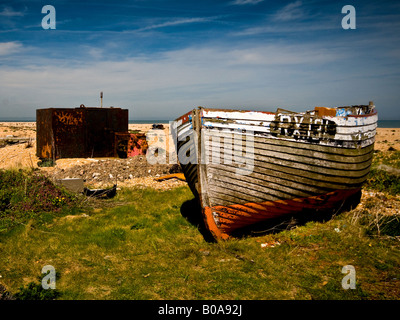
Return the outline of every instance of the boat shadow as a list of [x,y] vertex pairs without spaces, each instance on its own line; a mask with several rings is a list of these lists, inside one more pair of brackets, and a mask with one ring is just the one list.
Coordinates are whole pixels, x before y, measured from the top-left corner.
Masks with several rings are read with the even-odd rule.
[[[326,222],[338,215],[344,212],[349,211],[357,207],[361,199],[361,191],[348,199],[339,207],[323,211],[317,209],[313,210],[305,210],[302,212],[292,215],[288,214],[278,218],[271,219],[241,228],[231,233],[231,236],[235,238],[256,237],[271,234],[276,234],[286,230],[289,230],[299,226],[302,226],[309,222]],[[201,208],[196,198],[194,198],[183,203],[181,207],[181,214],[188,222],[197,227],[206,242],[216,242],[210,231],[207,228],[202,217]]]
[[203,219],[202,212],[201,208],[197,199],[195,198],[184,202],[181,206],[180,210],[182,215],[188,222],[194,226],[196,226],[206,242],[216,242],[210,231],[208,230]]
[[278,218],[272,219],[254,224],[246,227],[241,228],[232,232],[231,236],[236,238],[255,237],[262,236],[270,234],[277,234],[281,232],[305,225],[310,222],[318,222],[322,223],[326,222],[330,220],[335,216],[342,212],[329,211],[331,212],[317,212],[314,210],[309,210],[304,212],[293,215],[286,215]]

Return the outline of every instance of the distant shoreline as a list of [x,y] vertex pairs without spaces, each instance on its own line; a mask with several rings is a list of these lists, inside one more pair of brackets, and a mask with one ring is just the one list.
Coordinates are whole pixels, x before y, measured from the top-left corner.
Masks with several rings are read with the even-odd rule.
[[400,120],[378,120],[378,128],[400,128]]

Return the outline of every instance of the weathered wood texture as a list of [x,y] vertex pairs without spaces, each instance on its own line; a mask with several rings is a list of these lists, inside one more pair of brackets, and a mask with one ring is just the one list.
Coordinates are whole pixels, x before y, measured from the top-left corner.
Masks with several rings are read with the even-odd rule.
[[[366,179],[370,169],[374,148],[373,146],[377,124],[377,115],[372,105],[329,109],[320,109],[302,114],[279,110],[275,113],[265,112],[202,109],[198,109],[181,117],[178,125],[177,136],[178,159],[184,159],[182,167],[189,185],[205,210],[213,218],[205,217],[209,224],[213,221],[217,227],[226,232],[265,218],[294,211],[298,211],[298,207],[290,207],[297,203],[304,208],[304,201],[291,201],[295,199],[317,199],[326,194],[335,195],[334,200],[327,200],[325,206],[338,204],[338,196],[346,197],[359,190]],[[232,206],[244,205],[253,203],[251,212],[245,210],[230,220],[229,213],[238,212],[238,208],[232,209]],[[258,207],[258,214],[252,209],[256,203],[269,203],[268,207]],[[290,205],[270,205],[274,202],[290,200]],[[318,206],[321,201],[308,201]]]
[[205,221],[210,231],[216,239],[225,239],[229,238],[230,234],[236,230],[256,223],[290,214],[298,214],[305,211],[322,212],[328,211],[334,213],[336,209],[338,212],[343,205],[358,193],[360,189],[350,189],[348,190],[339,190],[316,196],[303,198],[296,198],[288,200],[283,200],[249,203],[226,206],[205,207],[203,211]]
[[[358,150],[358,155],[348,155],[332,153],[332,148],[324,145],[325,151],[319,151],[314,154],[307,148],[308,144],[302,144],[302,148],[292,148],[285,146],[285,141],[281,141],[281,146],[275,146],[268,143],[268,138],[254,137],[254,153],[248,154],[241,151],[234,151],[234,144],[223,148],[210,141],[207,150],[211,153],[220,151],[220,163],[214,163],[213,158],[209,159],[206,170],[209,197],[213,199],[212,205],[227,205],[235,203],[266,201],[311,196],[339,189],[359,188],[367,177],[371,164],[373,152],[373,146],[366,147]],[[204,134],[205,139],[217,140],[218,136],[216,132]],[[237,169],[245,166],[246,163],[248,167],[248,174],[237,173]],[[224,163],[226,159],[228,163]]]

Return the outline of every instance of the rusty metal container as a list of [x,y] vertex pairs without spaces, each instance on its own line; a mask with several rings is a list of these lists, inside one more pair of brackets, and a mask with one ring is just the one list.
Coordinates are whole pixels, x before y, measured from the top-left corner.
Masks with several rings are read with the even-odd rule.
[[115,134],[121,132],[128,132],[128,110],[119,108],[87,108],[82,106],[79,108],[56,108],[40,109],[36,110],[37,138],[37,156],[41,159],[77,158],[96,157],[112,157],[116,156]]

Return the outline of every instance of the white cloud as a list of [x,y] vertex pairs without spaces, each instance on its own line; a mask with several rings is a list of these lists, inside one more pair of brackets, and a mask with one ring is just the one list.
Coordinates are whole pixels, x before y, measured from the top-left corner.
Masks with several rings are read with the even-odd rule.
[[150,30],[167,27],[193,23],[200,23],[210,21],[210,18],[205,18],[201,17],[199,18],[186,18],[178,19],[161,23],[157,24],[155,24],[143,27],[136,30],[134,31],[145,31]]
[[15,42],[0,42],[0,56],[6,56],[20,51],[22,47],[22,44],[14,41]]
[[2,11],[0,11],[0,16],[7,17],[24,16],[26,9],[22,12],[23,11],[14,11],[13,8],[9,7],[4,7]]
[[254,5],[264,1],[265,0],[236,0],[231,3],[234,5]]
[[[42,66],[27,65],[19,68],[5,67],[0,68],[0,96],[33,111],[37,108],[56,107],[76,107],[82,103],[89,107],[99,105],[98,96],[100,91],[104,91],[104,105],[128,107],[135,106],[135,117],[148,117],[156,115],[163,117],[178,116],[187,109],[199,105],[224,107],[242,105],[263,105],[277,101],[285,96],[287,88],[294,87],[292,94],[304,95],[297,84],[306,80],[311,81],[321,75],[310,76],[304,69],[337,59],[334,53],[324,49],[307,46],[264,45],[245,49],[224,47],[195,47],[168,52],[156,58],[152,57],[134,58],[118,61],[103,61],[94,59],[84,64],[75,65],[47,63]],[[97,51],[93,49],[96,56]]]
[[104,58],[104,50],[101,48],[93,47],[84,45],[82,47],[88,54],[91,58],[98,60]]
[[295,33],[299,34],[305,32],[311,32],[331,30],[338,30],[338,25],[336,20],[328,18],[321,22],[320,21],[308,22],[292,22],[289,24],[275,24],[268,23],[254,27],[252,27],[238,31],[232,32],[231,35],[236,36],[250,36],[262,34],[290,34]]
[[[99,91],[104,91],[104,106],[111,106],[129,108],[131,118],[147,118],[172,119],[199,105],[210,107],[236,107],[261,109],[275,111],[277,106],[298,111],[313,105],[333,106],[342,102],[349,104],[366,103],[370,100],[378,100],[386,95],[393,96],[390,92],[391,88],[377,87],[374,79],[368,76],[372,72],[363,68],[351,67],[347,61],[353,61],[350,53],[327,42],[322,44],[253,44],[245,48],[221,45],[217,46],[192,47],[159,54],[112,61],[93,59],[84,63],[80,61],[75,65],[70,61],[41,60],[42,66],[35,65],[30,61],[28,65],[18,67],[4,66],[0,69],[0,96],[4,101],[0,109],[0,116],[33,116],[36,108],[59,107],[77,107],[82,103],[88,106],[99,106]],[[92,56],[107,57],[107,50],[101,53],[92,48]]]
[[273,20],[278,21],[287,21],[296,20],[303,17],[304,16],[304,12],[302,8],[302,1],[298,0],[296,1],[291,3],[287,5],[280,10],[274,15]]
[[307,45],[270,44],[266,45],[254,45],[245,49],[239,48],[214,47],[204,48],[189,48],[177,51],[171,51],[165,55],[171,60],[175,60],[190,65],[203,65],[214,64],[220,66],[230,67],[241,66],[249,67],[260,66],[286,66],[298,64],[310,64],[314,65],[328,62],[343,58],[343,53],[337,52],[313,45]]

